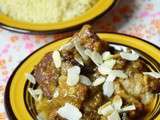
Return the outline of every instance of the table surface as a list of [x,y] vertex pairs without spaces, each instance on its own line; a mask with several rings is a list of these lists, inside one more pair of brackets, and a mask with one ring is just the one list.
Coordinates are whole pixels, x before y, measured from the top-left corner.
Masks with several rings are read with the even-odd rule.
[[[119,2],[112,10],[107,13],[102,17],[98,19],[97,19],[91,23],[97,31],[114,32],[118,32],[136,36],[144,39],[160,47],[160,0],[119,0]],[[42,46],[50,42],[68,35],[68,33],[63,34],[43,35],[32,35],[20,34],[0,29],[0,120],[8,119],[7,118],[6,114],[5,116],[4,101],[4,92],[6,84],[9,78],[13,71],[16,67],[24,58],[37,49]]]

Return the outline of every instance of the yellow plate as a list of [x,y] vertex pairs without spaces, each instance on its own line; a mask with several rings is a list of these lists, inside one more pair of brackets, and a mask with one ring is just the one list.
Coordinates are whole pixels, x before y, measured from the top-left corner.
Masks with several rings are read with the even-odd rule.
[[110,10],[112,6],[116,3],[117,0],[99,0],[96,5],[95,5],[81,16],[75,18],[64,22],[55,23],[47,24],[35,24],[23,22],[16,21],[5,15],[1,13],[0,14],[0,22],[4,28],[12,30],[19,32],[23,32],[32,31],[32,32],[36,31],[40,32],[49,31],[55,31],[53,32],[59,31],[66,30],[66,29],[74,27],[83,24],[81,23],[85,23],[91,20],[105,12],[106,10]]
[[[30,120],[35,119],[37,113],[36,112],[33,99],[31,97],[28,93],[26,89],[30,86],[31,87],[32,86],[33,88],[33,85],[28,82],[25,78],[25,73],[29,73],[33,71],[34,66],[38,64],[43,56],[48,52],[51,51],[58,49],[61,45],[63,45],[68,41],[71,39],[69,38],[60,41],[54,42],[44,46],[26,58],[17,68],[12,75],[7,85],[5,93],[5,107],[9,118],[15,120],[15,119],[22,120]],[[102,40],[106,41],[113,44],[118,44],[125,46],[130,47],[136,50],[145,57],[146,60],[151,63],[154,69],[158,71],[160,71],[160,50],[156,47],[138,38],[133,37],[120,34],[108,33],[100,33],[102,34],[98,34]],[[145,120],[150,119],[155,119],[160,120],[160,115],[158,118],[158,115],[160,111],[160,100],[158,94],[155,100],[153,100],[154,106],[154,111],[150,112],[147,116]]]

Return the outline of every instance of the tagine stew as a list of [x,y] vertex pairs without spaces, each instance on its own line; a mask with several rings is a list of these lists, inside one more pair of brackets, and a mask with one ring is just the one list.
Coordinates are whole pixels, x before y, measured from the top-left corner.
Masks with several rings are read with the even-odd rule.
[[50,52],[45,55],[38,65],[36,65],[34,69],[33,74],[28,73],[27,76],[28,80],[34,84],[38,84],[38,89],[28,88],[28,91],[35,101],[36,110],[38,111],[37,119],[44,120],[119,120],[123,119],[128,120],[133,120],[144,119],[144,117],[149,111],[149,107],[154,99],[155,95],[160,89],[160,73],[152,71],[145,61],[142,59],[140,54],[131,49],[126,49],[126,47],[121,50],[117,50],[112,46],[106,42],[102,41],[94,32],[91,27],[86,25],[82,29],[79,33],[76,33],[67,44],[63,45],[59,50]]

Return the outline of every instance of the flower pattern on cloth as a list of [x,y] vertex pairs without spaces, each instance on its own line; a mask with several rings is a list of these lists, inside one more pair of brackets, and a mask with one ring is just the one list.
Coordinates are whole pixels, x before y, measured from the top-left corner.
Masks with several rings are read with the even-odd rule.
[[[159,4],[160,6],[160,0],[119,0],[117,4],[113,7],[111,11],[107,12],[104,16],[100,18],[95,20],[92,25],[94,26],[97,31],[98,32],[102,32],[106,31],[111,32],[118,32],[136,36],[144,39],[160,47],[160,9]],[[4,92],[6,84],[11,74],[21,61],[30,54],[37,49],[46,44],[52,41],[60,35],[34,35],[20,34],[12,32],[7,31],[3,29],[0,29],[0,120],[8,119],[7,118],[6,114],[5,116],[4,103]]]

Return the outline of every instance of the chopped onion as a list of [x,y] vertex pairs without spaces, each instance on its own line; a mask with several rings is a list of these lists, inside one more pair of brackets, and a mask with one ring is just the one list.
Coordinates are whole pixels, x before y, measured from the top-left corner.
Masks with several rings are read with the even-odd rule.
[[29,80],[31,83],[36,84],[36,81],[33,75],[29,73],[26,73],[25,75],[28,81]]
[[68,120],[80,120],[80,119],[82,116],[82,114],[77,107],[69,103],[64,103],[66,104],[62,107],[58,109],[57,113],[62,117]]
[[67,82],[67,83],[69,86],[73,86],[77,84],[79,81],[80,67],[78,66],[74,66],[68,69]]
[[83,75],[80,75],[80,82],[85,85],[90,86],[92,83],[88,77]]
[[61,57],[59,51],[54,51],[52,56],[53,60],[54,63],[56,68],[60,68],[61,66]]
[[143,72],[144,75],[148,75],[152,77],[157,78],[157,79],[160,78],[160,73],[158,72]]

